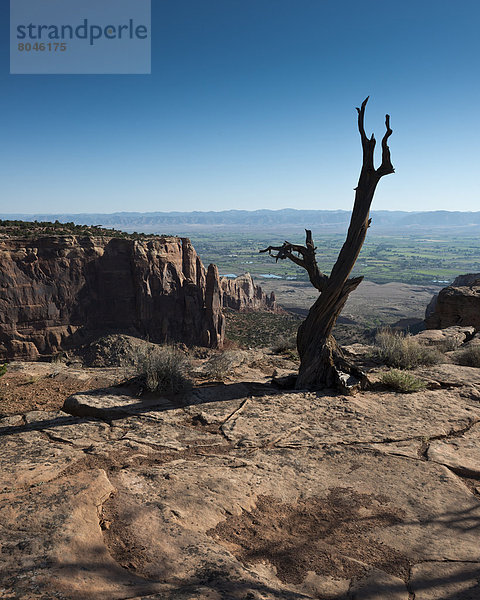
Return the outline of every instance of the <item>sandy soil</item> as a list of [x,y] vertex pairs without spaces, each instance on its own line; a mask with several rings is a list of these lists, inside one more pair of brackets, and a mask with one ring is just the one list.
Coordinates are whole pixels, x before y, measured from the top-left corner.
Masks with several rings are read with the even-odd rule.
[[14,362],[9,364],[7,373],[0,380],[0,418],[5,416],[24,413],[36,410],[60,410],[65,399],[73,393],[106,387],[118,382],[122,378],[119,368],[106,369],[71,368],[63,364],[47,363],[26,363]]

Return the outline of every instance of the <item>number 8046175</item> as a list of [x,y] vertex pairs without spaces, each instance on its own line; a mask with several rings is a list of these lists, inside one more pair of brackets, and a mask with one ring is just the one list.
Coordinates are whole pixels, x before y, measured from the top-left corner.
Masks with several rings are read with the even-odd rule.
[[35,44],[27,43],[18,43],[18,51],[22,52],[26,51],[27,52],[33,51],[40,52],[56,52],[58,51],[63,52],[67,50],[67,45],[65,42],[59,43],[47,42],[49,43],[33,43]]

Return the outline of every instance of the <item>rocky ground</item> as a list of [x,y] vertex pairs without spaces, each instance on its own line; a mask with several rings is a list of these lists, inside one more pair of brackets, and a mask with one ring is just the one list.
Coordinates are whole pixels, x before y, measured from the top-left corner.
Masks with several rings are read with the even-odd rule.
[[[272,370],[281,374],[295,366],[287,360],[265,354],[250,361],[223,384],[199,380],[191,392],[180,396],[139,398],[132,387],[110,387],[118,381],[119,370],[81,368],[77,365],[22,364],[10,369],[1,382],[3,395],[15,388],[15,400],[0,401],[4,416],[0,421],[1,452],[0,457],[0,599],[151,600],[478,600],[480,593],[480,369],[446,364],[419,368],[416,373],[429,384],[425,391],[400,395],[377,386],[349,398],[327,390],[319,393],[278,390],[271,385]],[[31,390],[42,390],[44,401],[32,402]]]

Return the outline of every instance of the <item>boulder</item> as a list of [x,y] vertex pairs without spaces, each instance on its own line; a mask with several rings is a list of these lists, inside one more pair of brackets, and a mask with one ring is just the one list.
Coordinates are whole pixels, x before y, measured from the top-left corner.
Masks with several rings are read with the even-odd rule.
[[480,329],[480,274],[468,274],[457,277],[451,285],[441,290],[438,295],[434,297],[427,307],[426,312],[425,324],[427,329],[442,329],[453,326],[473,326],[476,330]]
[[452,326],[444,329],[431,329],[425,330],[417,334],[415,337],[422,345],[439,347],[438,348],[445,351],[455,350],[463,344],[472,339],[475,333],[475,328],[470,326],[471,327]]

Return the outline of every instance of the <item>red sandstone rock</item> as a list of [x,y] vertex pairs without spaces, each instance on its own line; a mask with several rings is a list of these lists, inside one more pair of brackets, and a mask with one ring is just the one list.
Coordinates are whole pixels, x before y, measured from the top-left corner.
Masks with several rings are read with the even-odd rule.
[[427,308],[425,322],[427,329],[442,329],[453,326],[471,326],[478,330],[480,329],[480,274],[471,274],[458,277],[451,286],[442,289],[438,295],[434,297]]
[[254,283],[250,274],[247,273],[232,280],[222,278],[221,285],[223,292],[223,306],[239,311],[265,309],[276,311],[276,301],[274,291],[269,295],[265,294],[260,287]]
[[183,342],[187,344],[221,347],[225,329],[222,305],[231,306],[233,297],[239,308],[268,308],[274,306],[253,282],[245,286],[229,282],[226,290],[214,264],[207,271],[187,238],[165,237],[141,240],[101,237],[56,236],[31,239],[9,238],[0,241],[0,360],[16,358],[31,360],[86,343],[107,333],[124,333],[146,338],[154,342]]

